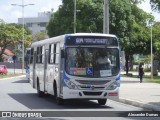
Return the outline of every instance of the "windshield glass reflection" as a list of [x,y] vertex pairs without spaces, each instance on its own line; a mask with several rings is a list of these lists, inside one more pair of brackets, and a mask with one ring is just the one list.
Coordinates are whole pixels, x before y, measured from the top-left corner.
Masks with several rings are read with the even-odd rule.
[[116,48],[97,48],[89,47],[81,48],[75,47],[77,48],[71,48],[71,47],[66,49],[66,72],[71,75],[76,76],[90,77],[94,77],[97,78],[110,76],[117,75],[119,71],[119,56],[118,49]]

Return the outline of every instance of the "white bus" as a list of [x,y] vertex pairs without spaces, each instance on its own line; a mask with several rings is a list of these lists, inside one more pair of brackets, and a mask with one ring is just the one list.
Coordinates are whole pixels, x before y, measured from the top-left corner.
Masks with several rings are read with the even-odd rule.
[[116,36],[108,34],[88,33],[78,33],[74,34],[67,34],[35,42],[31,45],[30,68],[29,76],[30,82],[33,87],[37,89],[38,96],[42,96],[45,94],[49,94],[54,95],[58,104],[63,104],[65,99],[77,99],[98,100],[99,105],[105,105],[108,98],[110,99],[114,98],[114,99],[119,97],[119,91],[120,69],[119,44]]

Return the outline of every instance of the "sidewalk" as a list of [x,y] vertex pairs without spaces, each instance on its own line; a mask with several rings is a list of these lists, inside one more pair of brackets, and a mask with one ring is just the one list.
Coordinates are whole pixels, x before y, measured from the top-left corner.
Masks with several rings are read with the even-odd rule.
[[119,101],[124,103],[127,104],[133,105],[139,107],[140,107],[151,110],[156,111],[160,111],[160,84],[156,83],[150,83],[142,82],[144,83],[139,83],[139,78],[123,77],[121,77],[120,93],[120,97]]
[[[138,77],[138,72],[134,71],[129,71],[128,73],[133,75],[137,75]],[[149,72],[145,72],[145,76],[150,76],[152,74]],[[122,75],[126,74],[126,71],[121,71],[121,73]],[[157,74],[160,75],[160,73]]]
[[[17,74],[22,73],[22,69],[15,69],[15,70],[12,68],[8,68],[8,74],[15,74],[13,73]],[[26,69],[23,69],[23,73],[25,74],[26,73]]]
[[[125,77],[121,77],[120,91],[120,97],[119,101],[123,103],[133,105],[135,106],[144,108],[144,109],[156,111],[160,111],[160,84],[156,83],[148,83],[144,82],[140,83],[139,80],[139,78]],[[16,72],[17,73],[21,73],[22,71],[21,69],[17,69]],[[10,69],[9,72],[13,74],[14,69]],[[133,75],[138,75],[137,72],[132,72]],[[125,74],[125,72],[121,72],[121,74]],[[147,73],[148,76],[151,73]],[[8,79],[7,77],[6,79]]]

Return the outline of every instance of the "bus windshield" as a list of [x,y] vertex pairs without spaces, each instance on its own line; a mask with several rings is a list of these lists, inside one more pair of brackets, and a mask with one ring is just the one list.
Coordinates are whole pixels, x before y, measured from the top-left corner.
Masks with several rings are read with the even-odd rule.
[[88,47],[68,47],[66,50],[66,72],[70,75],[75,76],[99,78],[111,76],[117,75],[119,72],[119,53],[117,48],[106,48]]

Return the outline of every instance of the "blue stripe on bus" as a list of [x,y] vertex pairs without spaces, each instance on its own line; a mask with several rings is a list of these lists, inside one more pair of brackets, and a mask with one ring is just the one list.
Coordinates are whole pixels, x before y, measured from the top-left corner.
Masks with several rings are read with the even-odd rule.
[[120,74],[119,74],[116,79],[116,80],[120,80]]
[[67,86],[64,81],[66,78],[66,80],[70,80],[71,79],[67,77],[65,73],[64,75],[63,84],[63,86]]
[[65,34],[65,39],[64,37],[65,41],[64,39],[65,43],[64,41],[64,46],[66,46],[66,40],[68,36],[72,36],[69,34]]

